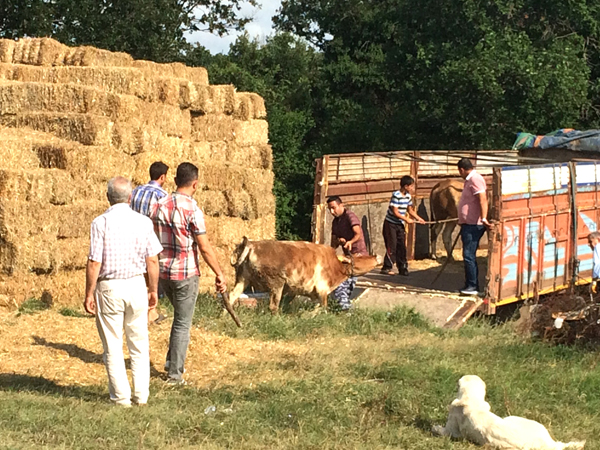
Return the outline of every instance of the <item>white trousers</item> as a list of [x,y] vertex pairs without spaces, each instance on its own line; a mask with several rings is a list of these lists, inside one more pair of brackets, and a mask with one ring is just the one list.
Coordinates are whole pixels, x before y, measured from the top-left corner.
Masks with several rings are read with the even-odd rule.
[[[97,307],[96,323],[103,346],[104,351],[103,358],[107,370],[110,396],[111,400],[120,405],[130,405],[132,398],[135,403],[147,403],[149,392],[150,364],[147,315],[148,311],[148,296],[144,277],[140,275],[127,279],[115,279],[99,281],[96,288],[95,295]],[[123,352],[123,329],[125,332],[130,358],[133,383],[133,399],[127,375]]]

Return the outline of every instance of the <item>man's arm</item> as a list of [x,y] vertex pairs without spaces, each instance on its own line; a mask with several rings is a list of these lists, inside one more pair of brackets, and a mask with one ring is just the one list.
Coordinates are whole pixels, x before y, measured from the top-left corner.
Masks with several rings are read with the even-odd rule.
[[489,223],[487,219],[488,210],[488,206],[487,193],[484,191],[477,194],[476,195],[478,196],[481,210],[481,219],[484,224],[484,225],[489,226]]
[[343,244],[343,248],[348,251],[351,251],[352,247],[353,244],[362,238],[362,229],[360,225],[352,225],[352,230],[354,234],[352,239],[348,241],[347,241]]
[[148,303],[149,309],[155,308],[158,302],[158,288],[159,268],[158,255],[153,256],[145,258],[146,262],[148,278]]
[[90,259],[88,259],[86,267],[86,285],[84,305],[85,311],[94,316],[96,312],[96,306],[95,302],[94,293],[96,287],[97,281],[101,267],[101,263]]
[[196,234],[194,237],[203,258],[207,264],[214,273],[217,279],[215,279],[217,291],[221,293],[226,292],[226,279],[221,269],[217,258],[213,248],[206,234]]

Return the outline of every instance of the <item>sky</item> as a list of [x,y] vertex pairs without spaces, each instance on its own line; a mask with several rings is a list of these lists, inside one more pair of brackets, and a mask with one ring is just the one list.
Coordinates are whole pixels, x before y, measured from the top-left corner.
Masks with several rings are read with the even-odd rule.
[[[251,38],[258,38],[259,42],[264,42],[273,31],[271,18],[275,15],[277,10],[280,6],[282,0],[257,0],[263,6],[259,9],[245,5],[241,11],[241,16],[249,16],[254,19],[244,27]],[[208,32],[199,32],[191,33],[187,40],[192,43],[199,43],[206,48],[213,54],[222,53],[228,53],[230,44],[234,42],[240,32],[232,32],[228,35],[221,37]]]

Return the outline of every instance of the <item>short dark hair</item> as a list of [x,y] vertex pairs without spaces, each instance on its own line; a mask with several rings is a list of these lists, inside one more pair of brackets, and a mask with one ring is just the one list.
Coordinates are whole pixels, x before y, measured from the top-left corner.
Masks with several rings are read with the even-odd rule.
[[339,196],[335,195],[327,198],[327,203],[333,202],[337,202],[339,204],[343,203],[342,202],[341,198]]
[[459,169],[468,170],[469,170],[473,169],[473,165],[470,159],[465,157],[466,158],[462,158],[458,161],[457,165]]
[[186,187],[198,179],[198,169],[193,163],[185,162],[180,164],[177,168],[175,180],[177,187]]
[[162,175],[166,175],[168,171],[169,167],[164,163],[161,161],[157,161],[153,163],[152,163],[149,169],[150,179],[153,180],[158,180]]
[[415,181],[414,178],[408,175],[406,175],[402,177],[400,181],[400,186],[403,187],[408,186],[414,184]]

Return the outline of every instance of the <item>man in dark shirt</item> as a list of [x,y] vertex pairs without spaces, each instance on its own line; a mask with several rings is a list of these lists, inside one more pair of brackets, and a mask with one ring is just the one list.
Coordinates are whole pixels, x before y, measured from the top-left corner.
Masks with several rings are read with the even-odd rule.
[[[331,246],[336,249],[341,245],[345,254],[352,256],[364,256],[368,255],[359,218],[352,211],[346,210],[340,196],[332,196],[327,199],[328,209],[334,217],[332,224]],[[351,306],[351,302],[350,298],[357,280],[357,277],[350,277],[339,285],[333,292],[333,296],[337,301],[342,311],[348,311]]]

